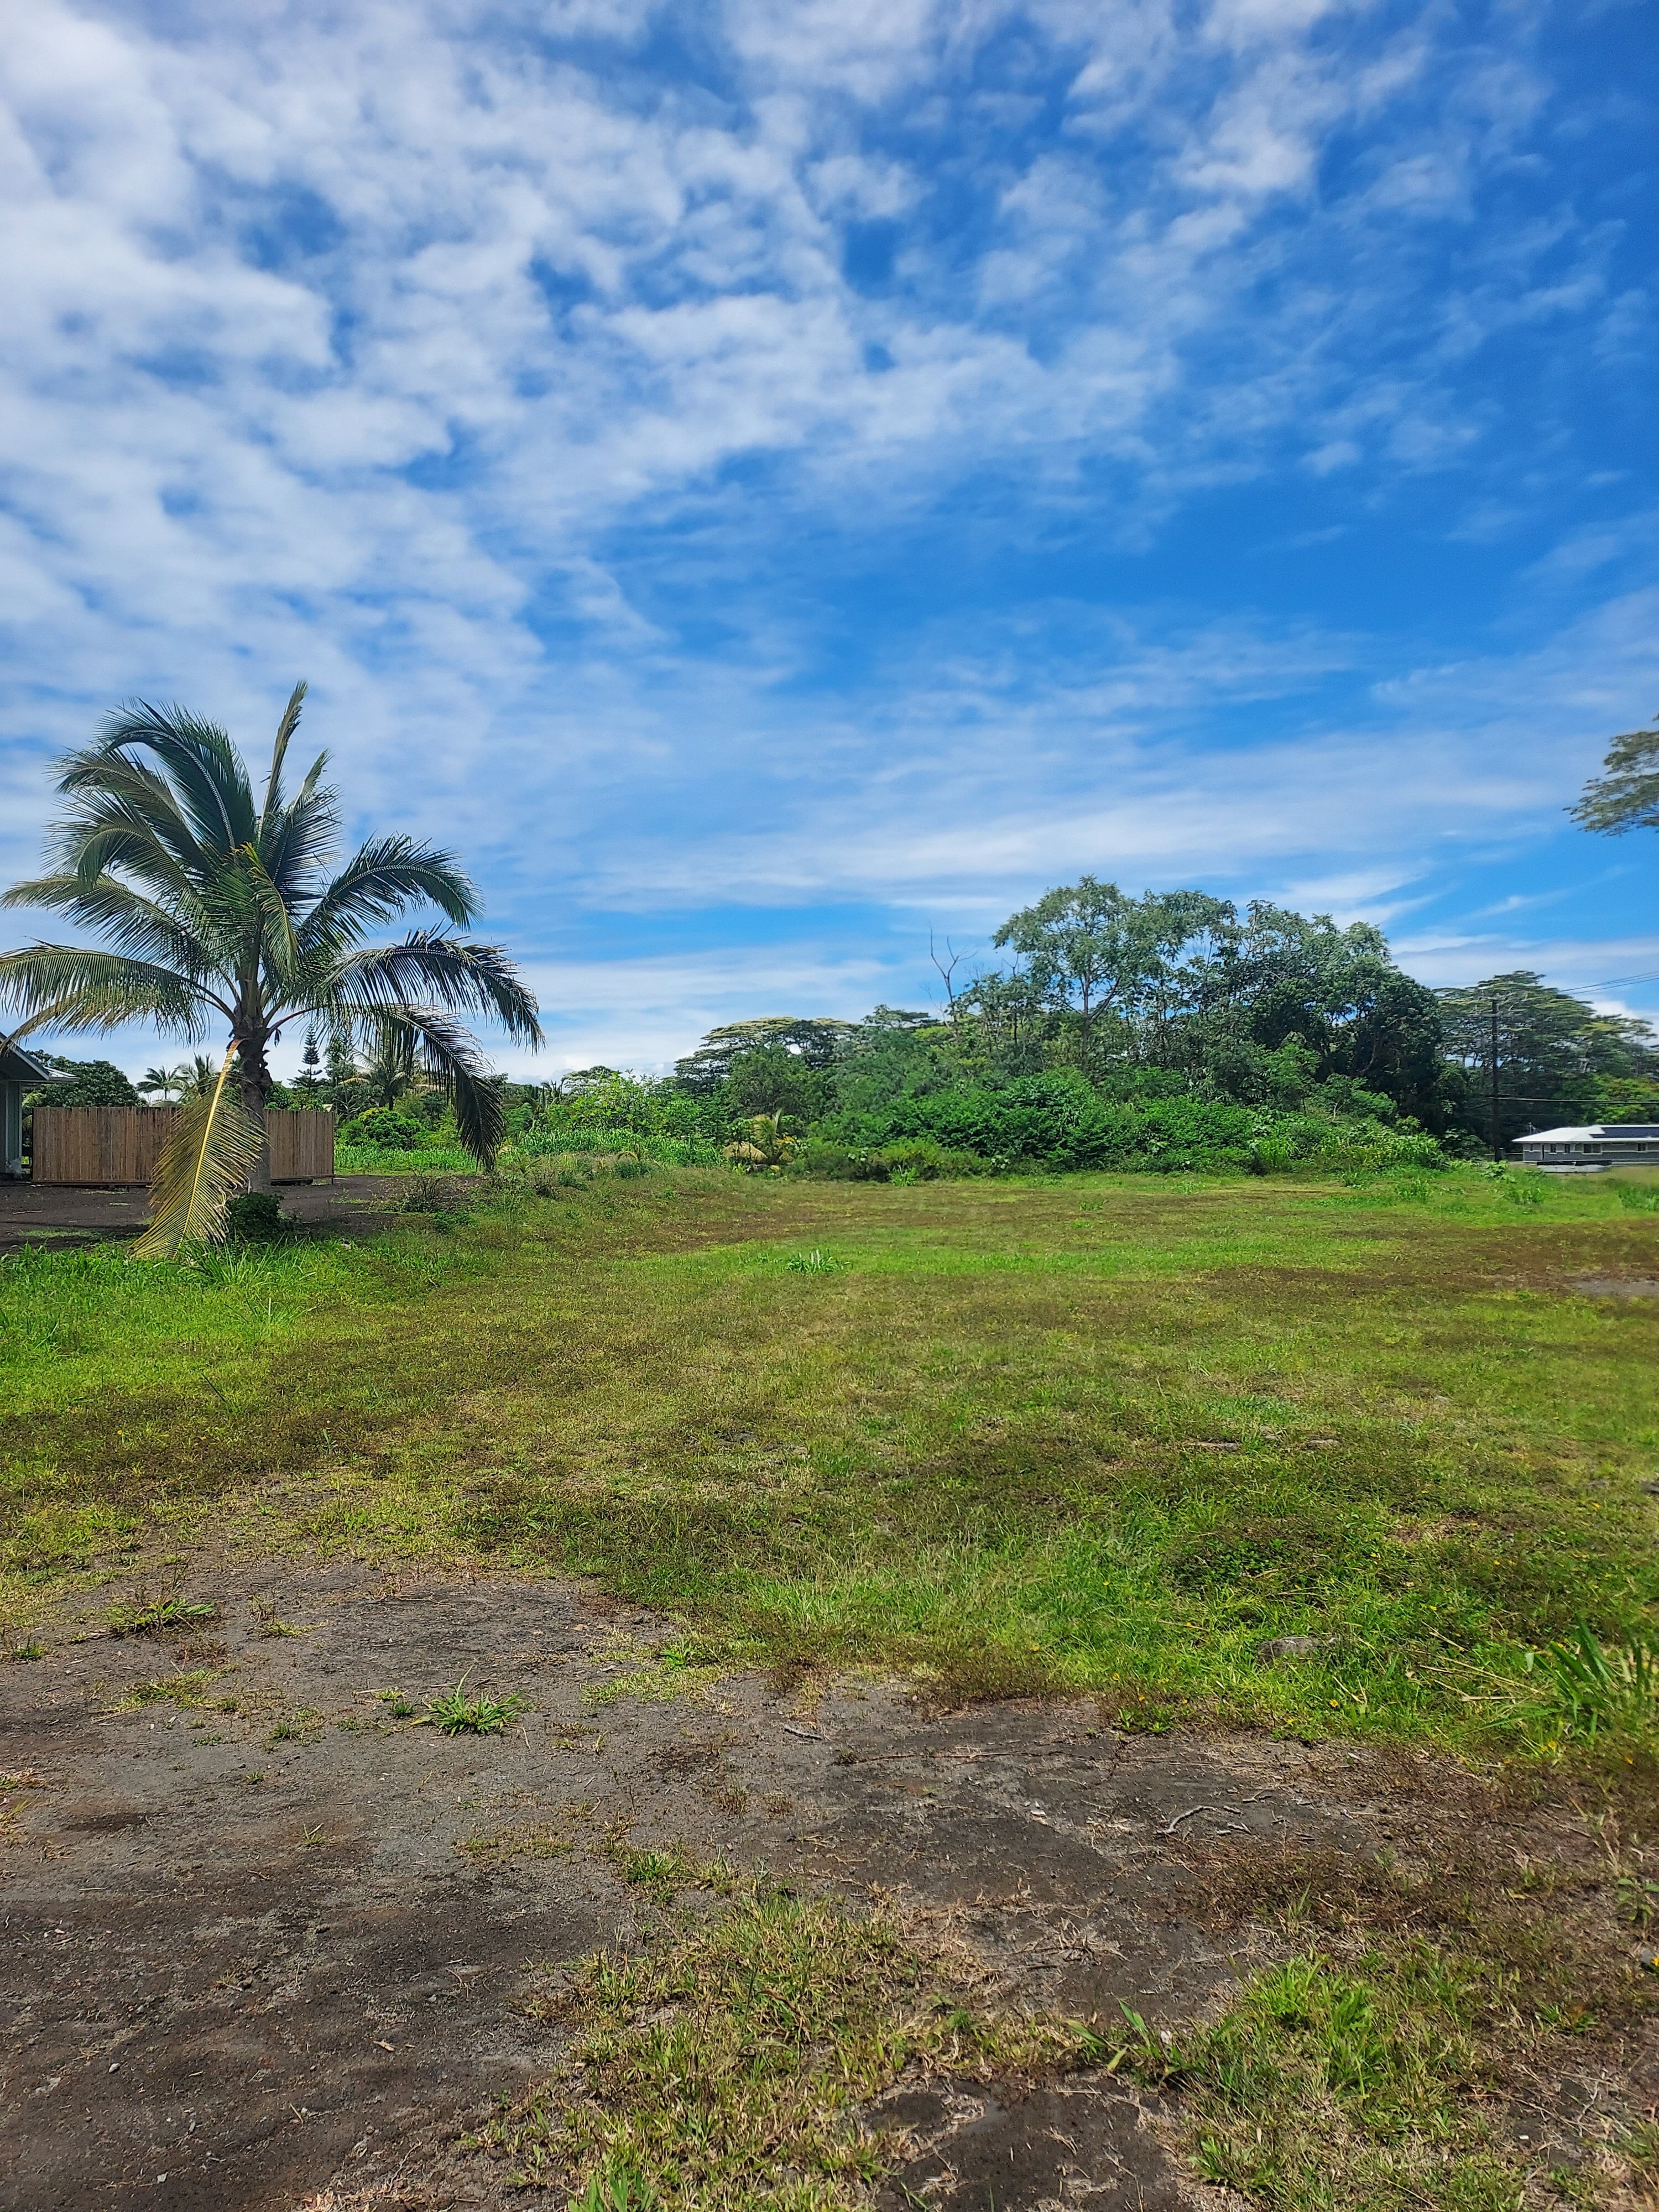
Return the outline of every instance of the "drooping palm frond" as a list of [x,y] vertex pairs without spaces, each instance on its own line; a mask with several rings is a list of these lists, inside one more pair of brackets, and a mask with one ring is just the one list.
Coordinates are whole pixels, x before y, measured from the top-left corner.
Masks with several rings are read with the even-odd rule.
[[223,1235],[228,1198],[246,1179],[263,1151],[266,1137],[263,1122],[247,1113],[230,1078],[238,1048],[232,1044],[210,1094],[192,1099],[182,1109],[158,1161],[151,1188],[152,1221],[133,1248],[136,1258],[172,1257],[184,1242],[210,1243]]
[[504,1111],[500,1087],[469,1033],[441,1008],[405,1005],[382,1018],[387,1037],[404,1040],[416,1065],[446,1091],[453,1106],[460,1141],[486,1170],[491,1169],[504,1135]]
[[89,881],[119,866],[155,886],[165,884],[176,896],[189,896],[203,851],[164,779],[146,768],[114,756],[84,753],[72,757],[59,787],[73,793],[74,804],[55,830],[52,848],[59,866]]
[[333,989],[341,1006],[368,1010],[392,1010],[415,1000],[434,1000],[447,1012],[470,1009],[492,1015],[515,1037],[537,1044],[542,1038],[535,1003],[501,947],[450,938],[440,931],[416,931],[398,945],[366,949],[340,961]]
[[178,705],[161,708],[143,701],[132,701],[106,717],[94,748],[79,757],[60,781],[59,789],[70,790],[79,781],[99,781],[96,764],[135,751],[151,754],[172,787],[173,803],[189,821],[201,843],[210,850],[228,851],[255,841],[259,815],[243,759],[227,732],[216,725],[204,722]]
[[477,890],[450,855],[403,835],[368,841],[325,888],[298,932],[302,948],[338,951],[356,941],[366,926],[388,920],[414,900],[424,899],[437,906],[458,927],[470,922],[479,910]]
[[211,975],[216,969],[214,951],[164,905],[143,895],[112,876],[102,875],[88,883],[72,872],[21,882],[0,896],[0,905],[40,907],[54,910],[103,934],[123,953],[163,963],[200,979]]
[[155,963],[88,948],[40,944],[0,957],[0,1007],[14,1007],[37,1027],[47,1009],[53,1024],[77,1032],[112,1029],[133,1019],[146,1019],[189,1041],[206,1036],[210,1027],[204,1009],[209,1004],[228,1014],[229,1005],[191,979]]

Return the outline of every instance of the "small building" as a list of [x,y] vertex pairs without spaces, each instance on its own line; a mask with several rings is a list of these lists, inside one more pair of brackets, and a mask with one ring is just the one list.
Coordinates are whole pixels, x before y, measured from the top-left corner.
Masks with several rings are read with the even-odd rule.
[[0,1177],[21,1178],[24,1171],[22,1137],[22,1103],[25,1092],[44,1089],[63,1079],[9,1040],[0,1037]]
[[1602,1173],[1614,1166],[1634,1164],[1659,1169],[1659,1124],[1565,1127],[1524,1134],[1517,1140],[1523,1164],[1550,1173]]

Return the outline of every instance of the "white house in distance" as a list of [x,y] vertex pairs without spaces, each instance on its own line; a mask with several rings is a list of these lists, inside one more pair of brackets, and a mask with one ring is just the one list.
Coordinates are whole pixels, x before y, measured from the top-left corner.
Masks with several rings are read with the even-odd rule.
[[1616,1165],[1632,1164],[1659,1168],[1659,1124],[1563,1127],[1525,1134],[1517,1140],[1523,1164],[1550,1172],[1601,1173]]

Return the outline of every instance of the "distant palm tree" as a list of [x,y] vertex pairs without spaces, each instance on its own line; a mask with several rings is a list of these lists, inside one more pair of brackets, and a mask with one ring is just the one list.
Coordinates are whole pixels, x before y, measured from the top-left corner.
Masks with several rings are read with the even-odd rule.
[[220,1067],[210,1056],[197,1052],[189,1063],[180,1063],[181,1091],[187,1099],[202,1100],[211,1097],[218,1081]]
[[357,1071],[357,1078],[369,1091],[375,1106],[394,1109],[404,1095],[413,1086],[416,1079],[415,1057],[407,1035],[388,1028],[374,1040],[374,1048]]
[[164,1104],[171,1104],[174,1093],[185,1091],[191,1082],[191,1068],[182,1063],[175,1068],[150,1067],[134,1086],[142,1096],[153,1097],[159,1094]]
[[182,709],[134,702],[108,717],[94,744],[64,759],[57,787],[71,802],[55,834],[54,872],[13,887],[3,903],[52,908],[109,941],[111,951],[40,943],[0,957],[0,1002],[27,1017],[21,1027],[103,1032],[137,1019],[192,1042],[225,1022],[229,1047],[208,1096],[187,1106],[163,1156],[148,1249],[161,1251],[217,1228],[232,1188],[270,1188],[264,1113],[273,1084],[266,1054],[286,1021],[309,1021],[339,1042],[396,1040],[452,1099],[462,1143],[488,1165],[503,1129],[499,1089],[458,1012],[470,1009],[497,1018],[514,1037],[540,1042],[536,1002],[501,949],[434,929],[415,929],[396,944],[364,945],[367,930],[410,907],[429,902],[459,927],[477,915],[477,895],[452,856],[402,835],[370,839],[331,878],[324,871],[339,830],[337,794],[319,783],[327,755],[319,755],[291,798],[282,775],[307,687],[296,685],[279,724],[262,802],[228,734]]

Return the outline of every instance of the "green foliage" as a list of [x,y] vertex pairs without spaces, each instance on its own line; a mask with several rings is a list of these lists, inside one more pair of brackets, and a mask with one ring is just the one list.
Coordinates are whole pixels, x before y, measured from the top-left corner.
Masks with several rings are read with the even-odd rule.
[[279,1200],[274,1192],[249,1191],[230,1199],[225,1206],[227,1232],[231,1240],[246,1244],[269,1243],[288,1234],[292,1225],[283,1214]]
[[1606,834],[1619,835],[1638,827],[1659,827],[1659,726],[1626,733],[1612,740],[1601,776],[1589,780],[1578,803],[1569,811],[1584,828]]
[[1650,1739],[1659,1729],[1659,1650],[1640,1639],[1609,1648],[1581,1618],[1568,1638],[1553,1642],[1541,1652],[1528,1656],[1547,1707],[1560,1734],[1591,1741],[1607,1732]]
[[30,1093],[28,1103],[54,1107],[86,1108],[137,1105],[139,1102],[138,1092],[125,1073],[106,1060],[78,1061],[48,1054],[40,1056],[56,1073],[70,1074],[73,1080]]
[[500,1701],[486,1696],[466,1697],[464,1677],[452,1688],[439,1693],[429,1701],[425,1719],[447,1735],[466,1733],[486,1735],[500,1733],[526,1708],[526,1700],[516,1692]]
[[337,1132],[337,1143],[351,1146],[406,1152],[424,1149],[429,1142],[429,1130],[424,1121],[387,1107],[372,1107],[341,1123]]
[[1443,1049],[1465,1087],[1464,1121],[1489,1139],[1492,1133],[1491,1081],[1492,1014],[1498,1014],[1498,1137],[1507,1144],[1527,1128],[1596,1121],[1622,1097],[1610,1085],[1634,1087],[1623,1094],[1638,1103],[1659,1077],[1651,1030],[1639,1019],[1600,1014],[1586,1002],[1545,983],[1534,970],[1497,975],[1476,984],[1439,993],[1444,1030]]

